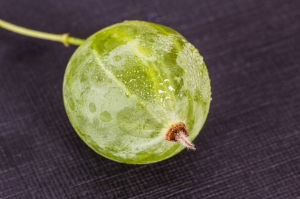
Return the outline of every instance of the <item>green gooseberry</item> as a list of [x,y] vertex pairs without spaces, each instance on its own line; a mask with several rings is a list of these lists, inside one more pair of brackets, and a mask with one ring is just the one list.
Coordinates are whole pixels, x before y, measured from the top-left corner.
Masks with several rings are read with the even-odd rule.
[[119,162],[131,164],[146,164],[160,161],[173,156],[185,148],[196,149],[191,141],[195,139],[205,122],[209,109],[211,97],[210,79],[203,58],[195,47],[191,44],[179,33],[168,27],[143,21],[124,21],[124,22],[112,25],[103,29],[89,37],[75,52],[69,62],[65,73],[63,85],[63,95],[65,108],[70,121],[75,130],[84,142],[97,153],[109,159]]

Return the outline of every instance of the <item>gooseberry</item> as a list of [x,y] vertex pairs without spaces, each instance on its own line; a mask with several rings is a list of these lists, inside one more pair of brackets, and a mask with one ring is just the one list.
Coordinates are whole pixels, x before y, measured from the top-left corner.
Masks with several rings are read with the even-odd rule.
[[209,109],[211,97],[210,79],[203,58],[195,47],[190,43],[179,33],[168,27],[143,21],[124,21],[124,22],[112,25],[101,30],[90,37],[75,51],[66,68],[63,85],[63,95],[65,108],[70,121],[75,130],[84,142],[97,153],[105,157],[118,162],[133,164],[146,164],[160,161],[173,156],[185,148],[196,149],[191,141],[195,139],[205,122]]

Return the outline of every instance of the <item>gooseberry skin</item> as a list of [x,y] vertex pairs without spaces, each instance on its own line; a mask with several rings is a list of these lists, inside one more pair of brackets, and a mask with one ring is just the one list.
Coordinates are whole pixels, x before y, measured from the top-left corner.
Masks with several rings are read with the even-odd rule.
[[196,48],[191,44],[179,33],[168,27],[143,21],[124,21],[124,22],[112,25],[103,29],[89,37],[73,54],[66,68],[63,85],[63,95],[65,108],[70,121],[75,130],[84,142],[97,153],[109,159],[119,162],[131,164],[146,164],[160,161],[173,156],[185,148],[178,143],[167,141],[164,135],[169,126],[177,122],[184,122],[189,130],[189,140],[194,140],[205,122],[209,109],[211,97],[210,79],[203,59]]

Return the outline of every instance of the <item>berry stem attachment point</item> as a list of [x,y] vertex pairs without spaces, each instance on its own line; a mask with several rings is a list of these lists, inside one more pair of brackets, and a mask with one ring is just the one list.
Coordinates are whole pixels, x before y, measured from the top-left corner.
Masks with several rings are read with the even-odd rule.
[[1,28],[20,34],[36,38],[54,41],[63,43],[66,47],[67,46],[70,44],[79,46],[80,45],[84,42],[84,40],[68,36],[70,35],[66,33],[62,34],[57,34],[42,32],[30,29],[15,25],[4,20],[0,19],[0,28]]
[[178,142],[189,149],[194,150],[196,150],[196,148],[194,144],[192,143],[187,139],[188,133],[187,129],[184,123],[183,122],[179,122],[172,125],[171,126],[167,131],[165,134],[165,136],[166,140],[171,141]]

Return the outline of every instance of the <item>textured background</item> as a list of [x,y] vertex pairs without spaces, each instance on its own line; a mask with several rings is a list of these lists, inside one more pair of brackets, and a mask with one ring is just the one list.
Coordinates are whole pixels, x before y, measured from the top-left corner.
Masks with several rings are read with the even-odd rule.
[[300,198],[300,13],[300,0],[177,0],[152,1],[148,0],[123,1],[101,0],[32,0],[28,1],[0,0],[0,18],[31,28],[56,33],[70,32],[74,36],[85,38],[101,28],[126,19],[136,19],[147,20],[167,25],[179,31],[199,49],[206,61],[212,82],[213,98],[210,114],[203,130],[195,142],[199,149],[195,152],[185,151],[168,160],[150,165],[135,166],[116,163],[99,156],[87,147],[79,138],[71,127],[64,110],[61,93],[63,76],[66,65],[75,47],[65,48],[62,44],[30,38],[0,30],[0,198],[168,198],[211,198],[246,199],[251,198],[274,199],[289,199]]

